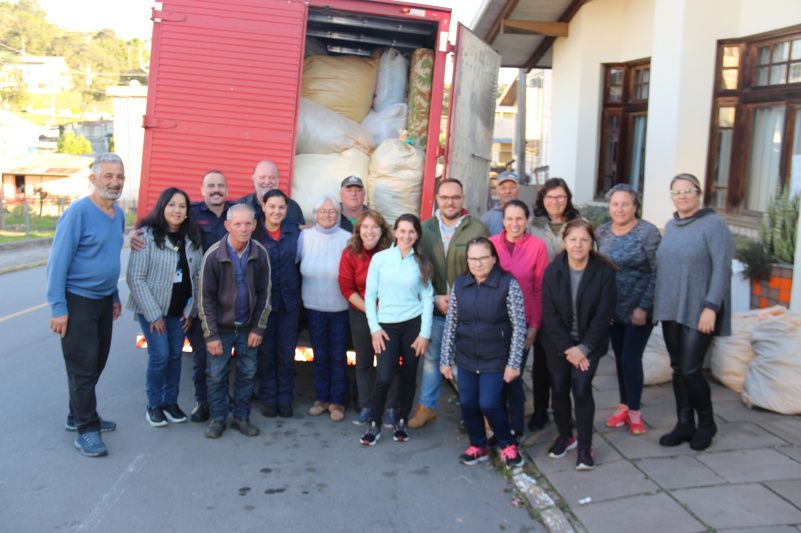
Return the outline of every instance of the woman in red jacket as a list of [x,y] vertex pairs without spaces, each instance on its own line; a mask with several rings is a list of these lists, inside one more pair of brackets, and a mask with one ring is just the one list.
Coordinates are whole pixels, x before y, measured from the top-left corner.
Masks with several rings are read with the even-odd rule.
[[[522,368],[525,366],[528,353],[534,342],[542,317],[541,298],[543,274],[548,264],[548,255],[547,248],[543,240],[528,233],[526,229],[530,213],[526,204],[519,200],[512,200],[505,205],[503,211],[503,222],[504,228],[502,232],[490,238],[497,251],[501,267],[512,274],[518,283],[523,293],[527,326]],[[506,385],[504,391],[507,398],[511,429],[519,440],[524,432],[524,413],[525,395],[522,379],[519,377]]]
[[350,330],[356,354],[356,379],[359,401],[361,408],[359,416],[353,422],[358,425],[366,424],[370,416],[370,401],[375,379],[374,354],[371,335],[365,313],[364,297],[368,268],[374,254],[389,247],[392,241],[390,228],[381,214],[375,210],[369,209],[362,214],[356,222],[353,234],[341,256],[338,279],[341,292],[350,304],[349,311]]

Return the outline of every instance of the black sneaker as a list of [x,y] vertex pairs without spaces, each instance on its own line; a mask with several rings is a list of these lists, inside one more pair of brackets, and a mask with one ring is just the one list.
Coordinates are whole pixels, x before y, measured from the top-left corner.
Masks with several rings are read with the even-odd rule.
[[[114,421],[107,420],[100,418],[100,432],[110,432],[116,430],[117,425]],[[73,417],[68,416],[67,420],[65,424],[65,430],[72,432],[76,432],[78,428],[76,423]]]
[[162,407],[156,407],[154,408],[147,408],[146,415],[146,419],[149,424],[154,427],[164,427],[168,425],[168,423],[164,413]]
[[188,420],[187,416],[180,408],[177,404],[170,404],[162,406],[162,408],[164,415],[169,422],[174,423],[183,423]]
[[265,417],[269,418],[273,418],[278,416],[278,407],[274,404],[269,405],[260,405],[260,413]]
[[231,428],[238,431],[244,435],[249,437],[253,437],[258,435],[260,431],[257,427],[246,420],[241,420],[234,418],[231,424]]
[[576,439],[572,436],[565,437],[563,436],[558,436],[551,447],[549,449],[549,457],[554,458],[561,458],[565,456],[567,452],[576,448],[577,444]]
[[405,442],[409,440],[409,436],[406,425],[406,419],[399,419],[397,423],[394,428],[393,437],[394,442]]
[[224,421],[218,421],[212,420],[209,424],[205,431],[205,437],[208,438],[216,439],[221,437],[226,428],[226,425]]
[[278,408],[278,416],[282,418],[293,418],[293,408],[291,404],[279,404],[277,410]]
[[485,462],[489,460],[489,455],[488,448],[480,448],[476,446],[470,445],[463,454],[460,455],[459,459],[461,463],[469,466],[473,466],[479,462]]
[[368,446],[374,446],[380,438],[381,434],[381,430],[380,426],[373,421],[371,421],[366,432],[362,436],[360,439],[360,444]]
[[595,469],[595,464],[594,459],[592,455],[591,448],[579,448],[577,453],[576,470],[579,471],[589,471]]
[[512,468],[523,465],[524,461],[517,444],[510,444],[502,449],[499,455],[504,462],[507,468]]
[[190,417],[191,421],[196,422],[204,422],[208,420],[210,416],[209,408],[207,403],[202,402],[198,402],[192,410]]

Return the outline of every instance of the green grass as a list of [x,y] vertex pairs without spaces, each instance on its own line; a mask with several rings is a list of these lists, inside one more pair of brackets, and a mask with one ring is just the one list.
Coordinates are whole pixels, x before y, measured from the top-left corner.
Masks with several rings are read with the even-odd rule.
[[0,244],[7,243],[24,241],[25,240],[43,238],[49,238],[54,236],[54,232],[50,231],[51,232],[36,232],[27,237],[24,233],[19,234],[15,234],[5,233],[0,234]]
[[[29,218],[30,232],[52,232],[56,225],[59,217],[52,217],[44,216],[40,217],[35,215],[37,206],[31,206],[31,214]],[[3,229],[11,231],[20,232],[24,234],[25,228],[25,219],[22,207],[17,207],[6,213],[3,219]]]

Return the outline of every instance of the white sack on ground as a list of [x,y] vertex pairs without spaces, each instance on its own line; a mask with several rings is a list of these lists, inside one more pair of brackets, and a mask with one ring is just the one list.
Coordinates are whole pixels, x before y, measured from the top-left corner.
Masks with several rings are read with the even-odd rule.
[[403,213],[419,214],[419,210],[424,166],[424,159],[422,151],[398,139],[389,139],[380,144],[371,158],[367,183],[368,197],[368,204],[381,213],[391,225]]
[[341,152],[351,148],[357,148],[369,154],[375,146],[373,136],[366,127],[306,98],[300,98],[296,151],[297,154],[327,154]]
[[406,103],[399,103],[388,107],[381,111],[370,111],[361,124],[372,136],[376,145],[380,145],[384,140],[391,139],[396,139],[400,137],[399,131],[405,129],[407,117],[408,107]]
[[341,181],[346,177],[353,175],[364,179],[367,175],[370,162],[370,157],[360,150],[353,148],[337,154],[303,154],[295,156],[292,184],[292,198],[298,202],[308,223],[313,223],[314,219],[312,213],[313,205],[322,194],[329,194],[338,198]]
[[361,122],[370,110],[373,100],[377,75],[377,59],[352,56],[332,56],[314,55],[304,60],[301,95],[315,102],[341,114],[356,122]]
[[759,321],[753,326],[752,343],[756,356],[749,368],[745,383],[745,389],[741,396],[744,403],[750,407],[755,406],[782,414],[795,415],[801,414],[801,313],[785,312]]
[[672,369],[670,365],[670,359],[665,345],[661,326],[657,325],[653,329],[643,354],[644,385],[658,385],[672,381]]
[[748,369],[755,355],[751,342],[752,331],[760,311],[756,310],[748,312],[732,314],[732,335],[714,337],[711,352],[711,372],[715,379],[728,388],[737,392],[743,392]]
[[398,50],[391,48],[380,54],[373,106],[374,110],[380,112],[395,104],[406,102],[406,93],[409,74],[409,63]]

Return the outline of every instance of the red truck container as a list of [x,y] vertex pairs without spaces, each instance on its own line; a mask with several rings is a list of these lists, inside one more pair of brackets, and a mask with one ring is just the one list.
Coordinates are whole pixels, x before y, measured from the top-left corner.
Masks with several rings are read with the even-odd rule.
[[[444,175],[461,179],[465,184],[468,208],[478,216],[485,211],[497,82],[500,56],[460,24],[454,45],[449,40],[450,9],[389,1],[350,0],[162,0],[160,9],[153,9],[153,32],[143,156],[139,198],[140,217],[154,205],[159,193],[168,186],[181,187],[197,200],[200,177],[209,169],[220,169],[229,179],[229,198],[235,199],[253,191],[250,177],[255,162],[270,158],[280,167],[282,191],[290,193],[306,35],[324,36],[330,50],[345,51],[357,44],[360,49],[391,47],[404,51],[425,47],[434,50],[433,80],[420,211],[424,219],[432,214],[438,157],[444,164]],[[439,144],[447,54],[455,53],[445,150]]]

